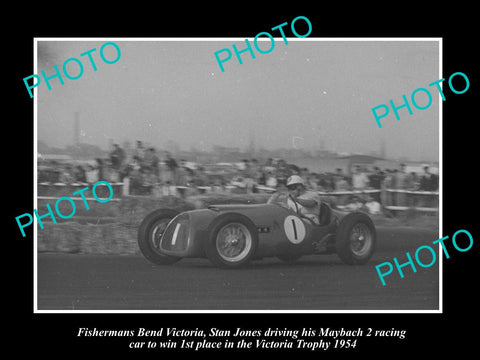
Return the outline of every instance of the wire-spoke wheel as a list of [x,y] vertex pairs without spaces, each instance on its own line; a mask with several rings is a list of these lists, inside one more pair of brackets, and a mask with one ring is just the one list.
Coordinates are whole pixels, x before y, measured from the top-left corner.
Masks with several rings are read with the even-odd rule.
[[347,215],[340,221],[336,235],[336,247],[337,253],[341,260],[346,263],[351,265],[358,264],[366,264],[374,252],[376,245],[376,232],[374,224],[366,214],[359,212],[355,212]]
[[258,243],[258,238],[257,229],[250,219],[240,214],[234,213],[229,213],[218,217],[211,225],[209,232],[209,237],[204,246],[205,252],[207,256],[215,265],[223,267],[238,267],[246,264],[251,260],[256,250]]
[[222,258],[227,261],[240,261],[246,256],[247,256],[252,246],[252,236],[246,226],[240,223],[229,223],[220,229],[217,235],[216,240],[217,251]]
[[364,223],[358,223],[353,226],[351,232],[350,239],[350,243],[351,249],[354,255],[360,257],[367,255],[370,251],[373,244],[373,236],[371,231],[369,227]]

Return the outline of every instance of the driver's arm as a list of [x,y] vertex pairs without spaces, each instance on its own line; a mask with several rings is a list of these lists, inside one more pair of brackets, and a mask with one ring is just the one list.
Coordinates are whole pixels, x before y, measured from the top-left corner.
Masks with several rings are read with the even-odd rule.
[[295,201],[301,205],[307,208],[311,208],[315,207],[319,205],[319,201],[317,200],[315,196],[314,196],[310,193],[307,192],[295,198]]

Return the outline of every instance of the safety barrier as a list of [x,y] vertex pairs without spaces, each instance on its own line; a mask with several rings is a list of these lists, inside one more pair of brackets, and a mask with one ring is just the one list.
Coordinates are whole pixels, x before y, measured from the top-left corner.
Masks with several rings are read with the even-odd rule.
[[338,191],[326,192],[317,192],[320,196],[329,198],[334,200],[335,204],[340,207],[344,206],[353,201],[357,198],[364,202],[371,200],[379,202],[384,209],[392,211],[399,211],[414,210],[422,212],[438,212],[439,204],[439,191],[424,191],[397,189],[365,189],[363,190]]
[[[67,184],[57,182],[59,183],[38,183],[37,194],[37,199],[42,200],[56,200],[63,196],[71,194],[74,192],[86,187],[93,185],[92,184],[80,182]],[[113,198],[109,201],[121,201],[121,195],[125,195],[125,184],[120,182],[112,182],[108,184],[110,184],[113,190]],[[100,198],[107,196],[106,189],[98,188],[98,193]],[[70,197],[74,201],[83,201],[82,197]],[[93,198],[85,197],[85,200],[96,200]]]
[[423,212],[438,212],[439,208],[439,192],[435,191],[414,191],[398,189],[386,189],[387,194],[391,198],[387,200],[387,204],[384,206],[387,210],[400,211],[404,211],[410,209]]
[[[397,189],[365,189],[361,190],[325,191],[316,191],[321,198],[334,202],[339,207],[344,207],[359,198],[362,202],[367,202],[371,200],[377,201],[381,204],[382,208],[393,212],[400,211],[405,211],[411,209],[422,212],[438,212],[439,204],[439,191],[424,191]],[[221,192],[225,193],[246,191],[246,188],[235,185],[229,185],[225,186],[199,186],[194,188],[187,186],[159,186],[153,197],[159,197],[171,195],[176,196],[183,197],[187,196],[189,191],[195,190],[197,193],[204,194]],[[70,184],[56,183],[52,184],[48,183],[40,183],[38,189],[38,194],[37,199],[48,200],[55,200],[67,193],[71,193],[76,190],[89,185],[85,183],[76,183]],[[111,184],[114,190],[114,195],[111,201],[120,201],[123,196],[130,195],[129,181],[112,183]],[[254,191],[262,193],[273,193],[277,189],[270,187],[261,185],[257,185]]]

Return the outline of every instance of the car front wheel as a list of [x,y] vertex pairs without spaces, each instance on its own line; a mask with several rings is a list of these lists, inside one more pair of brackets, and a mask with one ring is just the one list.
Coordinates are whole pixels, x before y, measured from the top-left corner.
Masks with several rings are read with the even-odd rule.
[[211,224],[208,238],[204,245],[205,253],[212,263],[217,266],[227,268],[234,268],[242,266],[248,263],[254,255],[258,245],[258,240],[257,229],[251,220],[244,216],[239,214],[231,213],[219,217]]
[[139,247],[144,257],[153,263],[159,265],[167,265],[172,264],[180,260],[181,258],[163,254],[160,249],[160,242],[163,234],[168,224],[178,213],[177,211],[168,209],[159,209],[161,210],[156,210],[146,216],[139,227],[137,238]]

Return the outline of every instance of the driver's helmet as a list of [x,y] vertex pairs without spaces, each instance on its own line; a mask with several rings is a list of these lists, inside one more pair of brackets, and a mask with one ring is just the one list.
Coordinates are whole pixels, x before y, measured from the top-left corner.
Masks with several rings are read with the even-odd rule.
[[291,175],[287,180],[286,186],[288,187],[291,185],[299,184],[304,185],[305,185],[304,181],[300,176],[296,175]]

